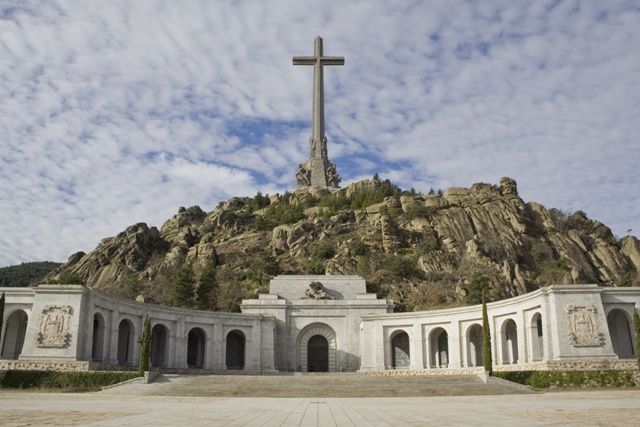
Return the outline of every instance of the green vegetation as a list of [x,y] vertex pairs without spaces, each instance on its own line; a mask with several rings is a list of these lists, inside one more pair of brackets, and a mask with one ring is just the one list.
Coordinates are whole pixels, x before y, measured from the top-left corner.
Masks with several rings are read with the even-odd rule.
[[[209,308],[212,304],[212,297],[214,296],[217,285],[216,276],[216,266],[210,262],[206,264],[201,273],[198,281],[198,285],[195,291],[195,301],[198,308],[203,310]],[[215,305],[214,301],[213,305]]]
[[488,320],[486,301],[484,299],[484,294],[482,294],[482,316],[483,348],[483,352],[484,370],[491,376],[493,372],[492,365],[491,338],[489,321]]
[[557,284],[566,282],[567,274],[572,270],[567,260],[563,258],[559,259],[553,259],[548,261],[541,266],[541,272],[538,279],[540,282],[552,284]]
[[60,263],[46,261],[44,262],[34,262],[24,263],[17,265],[0,268],[0,287],[24,287],[36,284],[41,281],[52,271],[61,265]]
[[547,388],[552,386],[559,387],[637,387],[634,377],[634,371],[628,371],[601,370],[603,371],[528,371],[496,372],[495,376],[511,381],[537,388]]
[[52,279],[48,280],[48,283],[53,284],[84,284],[84,280],[80,276],[75,273],[68,272],[64,272],[56,279]]
[[417,272],[417,268],[414,260],[413,259],[397,255],[392,255],[385,258],[382,263],[381,268],[382,269],[387,271],[397,278],[402,279],[407,279],[415,276]]
[[365,244],[359,239],[357,238],[350,241],[347,246],[349,250],[350,255],[353,256],[364,255],[368,252],[368,248],[366,244]]
[[258,253],[250,262],[246,270],[246,280],[250,282],[251,285],[265,291],[269,281],[272,277],[280,273],[280,269],[277,258],[272,255],[267,249]]
[[325,274],[325,269],[323,261],[320,259],[311,257],[306,259],[302,263],[302,267],[304,274],[311,274],[316,275],[321,274]]
[[336,253],[336,246],[334,242],[330,240],[322,240],[312,245],[311,256],[320,259],[329,259],[334,257]]
[[287,202],[281,202],[267,207],[262,215],[257,215],[253,224],[253,228],[258,231],[267,231],[272,229],[279,225],[294,223],[304,218],[304,211],[305,207],[301,204],[291,204]]
[[467,292],[466,299],[467,304],[471,305],[483,303],[484,294],[488,293],[490,286],[490,279],[483,274],[479,272],[473,272],[469,279],[469,283],[466,288]]
[[115,372],[111,371],[77,372],[30,371],[24,370],[12,370],[8,371],[0,371],[0,388],[31,388],[52,389],[77,392],[82,391],[99,391],[102,387],[115,384],[135,378],[140,376],[137,372]]
[[144,318],[143,330],[142,335],[139,337],[138,342],[140,345],[140,349],[139,372],[140,376],[143,376],[145,371],[149,371],[150,359],[151,337],[151,324],[148,315]]
[[264,208],[267,207],[270,203],[269,195],[264,196],[259,190],[255,196],[247,202],[247,204],[251,213]]
[[193,270],[190,266],[185,264],[185,265],[176,270],[173,281],[173,301],[176,306],[187,307],[192,307],[194,299],[195,282]]
[[418,204],[413,204],[404,215],[406,219],[411,220],[415,218],[425,218],[431,220],[434,214],[434,210],[433,208]]

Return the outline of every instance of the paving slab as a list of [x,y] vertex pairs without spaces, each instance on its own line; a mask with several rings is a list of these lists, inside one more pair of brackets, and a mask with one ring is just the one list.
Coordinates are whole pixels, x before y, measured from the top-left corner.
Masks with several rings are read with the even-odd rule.
[[0,424],[4,426],[55,426],[59,425],[80,426],[209,426],[213,425],[294,426],[498,426],[640,426],[640,390],[614,390],[609,391],[580,391],[527,394],[462,396],[363,398],[261,398],[193,397],[117,395],[100,392],[80,394],[63,393],[0,392]]

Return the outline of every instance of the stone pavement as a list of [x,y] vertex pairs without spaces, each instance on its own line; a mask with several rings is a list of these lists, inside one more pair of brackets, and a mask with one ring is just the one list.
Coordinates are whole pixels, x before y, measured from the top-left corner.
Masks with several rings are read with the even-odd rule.
[[65,425],[100,426],[357,426],[462,426],[467,425],[516,426],[640,426],[640,390],[616,390],[612,391],[589,391],[504,395],[389,398],[249,398],[138,396],[97,393],[76,394],[17,392],[0,392],[0,424],[4,426],[42,426]]

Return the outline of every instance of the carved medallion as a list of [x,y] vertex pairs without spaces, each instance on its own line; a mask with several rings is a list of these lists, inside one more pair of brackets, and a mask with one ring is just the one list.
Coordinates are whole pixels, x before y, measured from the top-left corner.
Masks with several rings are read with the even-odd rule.
[[45,307],[41,313],[37,343],[37,347],[61,348],[65,347],[69,344],[71,337],[69,331],[69,327],[72,314],[72,306],[63,306],[51,305]]
[[321,282],[318,281],[314,281],[309,284],[309,289],[306,290],[304,299],[312,299],[323,300],[332,299],[332,297],[327,294],[325,289]]
[[567,305],[566,312],[568,316],[568,336],[570,344],[576,347],[591,347],[602,346],[605,342],[605,336],[599,330],[595,306],[581,306]]

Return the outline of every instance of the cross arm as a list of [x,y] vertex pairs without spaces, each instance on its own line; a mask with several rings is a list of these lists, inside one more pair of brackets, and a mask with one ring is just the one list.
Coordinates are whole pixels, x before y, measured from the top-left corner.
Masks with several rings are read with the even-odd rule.
[[322,65],[344,65],[345,61],[344,57],[333,57],[323,56],[319,58]]
[[293,57],[293,65],[313,65],[316,63],[317,59],[316,57]]

